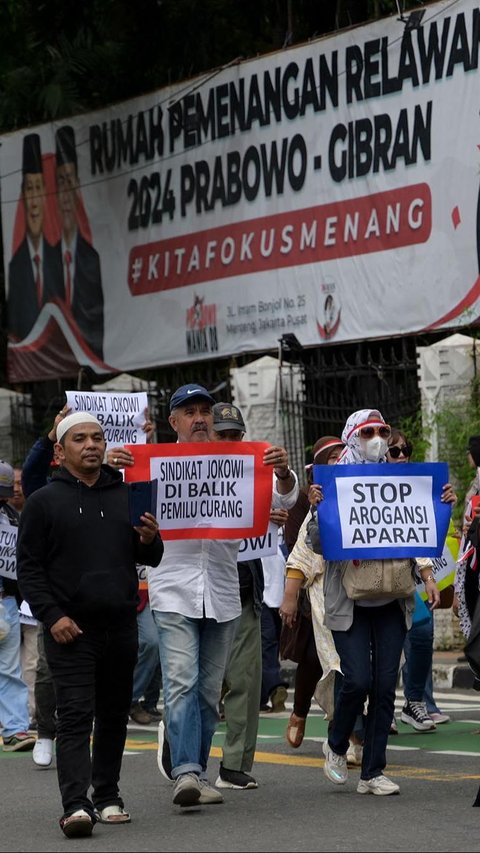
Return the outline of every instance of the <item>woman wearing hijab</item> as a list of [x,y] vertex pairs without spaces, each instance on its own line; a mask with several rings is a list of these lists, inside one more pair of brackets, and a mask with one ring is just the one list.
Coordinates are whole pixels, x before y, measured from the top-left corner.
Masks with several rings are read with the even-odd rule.
[[[286,566],[286,578],[284,596],[279,612],[283,622],[280,643],[280,657],[296,661],[293,707],[286,729],[286,741],[294,748],[298,748],[303,741],[307,719],[314,693],[327,715],[333,713],[333,679],[335,670],[339,671],[339,663],[330,632],[323,627],[324,610],[323,597],[323,582],[324,564],[323,557],[313,552],[305,543],[309,507],[308,490],[312,482],[312,464],[307,467],[307,486],[301,490],[297,503],[298,511],[294,516],[296,523],[292,523],[289,515],[285,529],[285,541],[288,533],[291,547]],[[343,448],[342,440],[335,436],[323,436],[316,441],[313,448],[313,464],[330,464],[335,464]],[[321,679],[322,684],[316,693],[317,685]]]
[[[414,603],[414,594],[404,598],[385,597],[357,600],[349,599],[343,584],[343,577],[349,561],[326,561],[324,581],[325,611],[325,626],[331,629],[343,675],[335,702],[334,717],[323,749],[325,757],[324,772],[328,780],[337,785],[345,784],[348,777],[346,755],[357,715],[361,712],[368,697],[361,775],[357,788],[358,793],[385,796],[399,793],[399,786],[384,775],[387,742],[393,716],[398,670],[406,632],[410,626]],[[348,419],[342,434],[345,448],[337,464],[362,464],[385,463],[391,430],[378,410],[364,409],[353,413]],[[438,605],[440,596],[431,571],[431,561],[411,561],[412,566],[425,584],[431,609]]]

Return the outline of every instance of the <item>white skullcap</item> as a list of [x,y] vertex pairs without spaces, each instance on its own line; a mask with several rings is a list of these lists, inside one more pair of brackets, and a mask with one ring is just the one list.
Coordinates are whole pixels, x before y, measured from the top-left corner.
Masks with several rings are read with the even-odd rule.
[[57,426],[56,431],[57,441],[59,441],[70,428],[78,424],[89,423],[95,423],[103,433],[103,427],[94,416],[84,412],[77,412],[63,418]]

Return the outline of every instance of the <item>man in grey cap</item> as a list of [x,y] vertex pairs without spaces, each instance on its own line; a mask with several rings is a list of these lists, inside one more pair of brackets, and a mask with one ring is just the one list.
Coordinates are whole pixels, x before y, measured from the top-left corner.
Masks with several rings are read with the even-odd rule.
[[[218,710],[223,678],[242,608],[240,598],[237,563],[240,540],[187,539],[167,541],[160,571],[150,570],[148,574],[150,604],[157,627],[163,683],[166,728],[171,756],[170,774],[175,783],[172,803],[182,806],[222,803],[222,794],[207,782],[207,765],[212,739],[219,717]],[[203,386],[192,383],[180,387],[171,395],[169,423],[177,434],[178,442],[204,443],[211,440],[213,424],[212,406],[216,401]],[[269,447],[264,454],[264,464],[273,466],[282,490],[290,490],[297,480],[289,470],[285,452],[281,448]],[[164,725],[160,722],[159,737],[164,736]]]
[[41,310],[46,303],[56,298],[63,299],[62,271],[57,252],[44,237],[43,232],[45,205],[45,188],[40,138],[37,132],[25,135],[23,142],[22,175],[21,192],[25,215],[25,235],[10,261],[8,279],[8,325],[9,335],[13,342],[22,340],[29,334]]
[[[29,732],[28,693],[27,685],[22,681],[20,648],[21,642],[21,632],[18,607],[21,601],[16,580],[13,571],[11,577],[0,575],[0,599],[5,611],[5,615],[9,628],[8,632],[0,644],[0,719],[3,725],[2,738],[4,751],[12,752],[33,750],[36,738]],[[12,466],[0,460],[0,527],[5,535],[4,542],[7,546],[14,532],[8,532],[8,527],[18,527],[19,513],[7,503],[14,495],[14,472]]]
[[[46,656],[55,686],[58,718],[57,739],[57,769],[64,813],[59,823],[66,837],[90,836],[95,821],[111,824],[130,822],[118,788],[138,646],[136,614],[138,582],[136,562],[157,566],[162,557],[163,547],[155,517],[146,511],[138,527],[131,527],[128,505],[128,487],[119,472],[104,463],[105,443],[102,425],[91,415],[82,411],[64,417],[57,425],[57,441],[54,448],[60,467],[48,484],[30,495],[21,516],[17,550],[17,568],[20,590],[36,618],[43,623]],[[90,737],[94,720],[92,753],[90,757]]]

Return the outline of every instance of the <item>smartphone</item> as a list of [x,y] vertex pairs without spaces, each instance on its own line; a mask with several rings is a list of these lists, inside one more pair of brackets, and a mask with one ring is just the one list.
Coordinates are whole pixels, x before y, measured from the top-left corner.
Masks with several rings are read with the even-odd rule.
[[137,481],[128,483],[128,493],[130,522],[132,526],[142,526],[141,516],[148,512],[156,516],[157,510],[158,479],[147,481]]

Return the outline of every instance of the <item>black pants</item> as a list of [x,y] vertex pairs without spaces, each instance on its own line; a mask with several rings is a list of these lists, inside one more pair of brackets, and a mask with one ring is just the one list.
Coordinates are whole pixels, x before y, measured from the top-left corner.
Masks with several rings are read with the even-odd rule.
[[[126,738],[128,714],[132,698],[133,672],[137,658],[138,646],[136,614],[130,619],[126,619],[123,624],[113,626],[95,626],[81,625],[83,632],[73,643],[59,644],[54,641],[49,631],[45,631],[45,651],[55,687],[58,719],[56,748],[58,779],[65,816],[82,807],[92,815],[94,807],[101,809],[108,805],[123,805],[118,786],[123,752]],[[92,752],[90,756],[90,738],[94,722]],[[91,800],[88,795],[90,784],[94,788]]]

